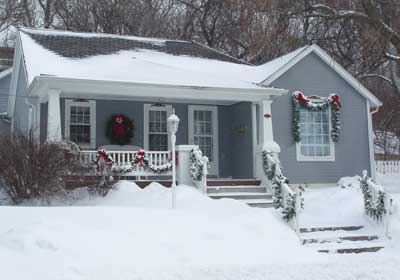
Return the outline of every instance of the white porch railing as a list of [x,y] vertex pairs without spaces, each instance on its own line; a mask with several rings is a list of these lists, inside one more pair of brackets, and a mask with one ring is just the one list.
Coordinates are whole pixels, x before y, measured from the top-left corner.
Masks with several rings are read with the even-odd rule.
[[400,160],[389,160],[387,161],[379,160],[375,162],[376,164],[376,169],[377,173],[384,174],[400,174]]
[[[113,166],[120,168],[130,166],[130,162],[134,159],[136,154],[139,151],[107,151],[107,154],[113,158],[114,162]],[[171,153],[170,151],[146,151],[146,156],[148,157],[150,165],[161,166],[169,162],[169,158]],[[132,166],[132,171],[123,174],[122,176],[172,176],[172,171],[170,170],[165,172],[161,174],[156,174],[137,164]],[[97,151],[89,150],[82,150],[80,153],[80,159],[83,164],[88,165],[96,161],[97,157]]]

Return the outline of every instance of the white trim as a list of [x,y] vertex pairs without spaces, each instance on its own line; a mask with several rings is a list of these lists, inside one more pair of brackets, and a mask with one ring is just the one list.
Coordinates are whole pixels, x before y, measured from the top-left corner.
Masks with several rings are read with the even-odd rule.
[[219,142],[218,119],[218,107],[216,106],[189,105],[188,106],[188,134],[189,140],[188,138],[189,145],[194,145],[194,110],[200,110],[211,111],[213,114],[213,124],[212,122],[213,128],[213,160],[211,163],[211,167],[208,174],[212,175],[219,176]]
[[296,142],[296,160],[299,161],[335,161],[335,144],[332,139],[331,136],[332,125],[331,120],[331,112],[330,107],[327,108],[329,117],[328,121],[329,127],[329,134],[330,148],[331,154],[328,156],[305,156],[301,154],[300,143],[301,142]]
[[257,116],[256,104],[254,103],[251,104],[252,126],[252,137],[253,165],[253,177],[256,178],[257,178],[258,174],[257,169],[257,137],[258,133]]
[[64,119],[65,117],[64,128],[64,137],[66,140],[70,140],[70,112],[71,106],[89,107],[90,109],[90,124],[91,128],[90,135],[91,142],[90,145],[80,144],[82,143],[76,143],[83,148],[92,149],[96,148],[96,101],[94,100],[90,100],[87,102],[75,101],[72,99],[66,99],[65,102],[65,114]]
[[330,56],[318,46],[315,44],[309,46],[303,50],[287,63],[280,68],[267,78],[261,84],[268,86],[274,81],[281,76],[295,65],[313,51],[317,55],[329,66],[340,76],[346,81],[358,92],[366,98],[372,103],[374,108],[382,105],[382,102],[375,96],[357,80],[346,70]]
[[1,72],[0,73],[0,79],[2,79],[7,76],[11,74],[12,74],[13,70],[13,67],[12,67],[10,68],[9,68]]
[[366,106],[367,119],[368,131],[368,137],[369,153],[370,163],[371,173],[371,177],[374,179],[376,179],[376,166],[374,152],[373,133],[373,127],[372,116],[372,112],[370,112],[370,103],[367,99]]
[[159,102],[163,103],[167,100],[174,99],[183,99],[197,101],[211,100],[215,102],[224,102],[231,103],[248,101],[255,102],[270,98],[273,96],[280,96],[285,94],[289,91],[283,89],[263,87],[255,88],[234,88],[202,87],[156,84],[125,82],[115,82],[96,80],[62,78],[50,76],[36,76],[28,88],[28,96],[37,96],[45,100],[45,97],[42,92],[49,88],[59,88],[67,96],[82,95],[83,92],[87,98],[109,98],[113,99],[122,98],[128,99],[147,98],[157,98]]
[[16,96],[18,81],[19,77],[20,67],[23,62],[22,55],[22,47],[21,40],[19,34],[19,32],[17,32],[16,44],[15,46],[13,64],[12,71],[12,75],[10,85],[8,104],[8,115],[12,120],[12,133],[14,129],[14,113],[16,100]]
[[[148,151],[149,149],[149,119],[148,115],[149,111],[153,110],[154,111],[166,111],[167,113],[167,119],[172,113],[172,105],[162,104],[164,105],[159,107],[157,106],[153,106],[153,104],[144,104],[143,133],[144,133],[143,138],[144,139],[143,146],[144,144],[144,149]],[[171,138],[169,126],[167,127],[168,139],[168,149],[172,148],[171,147]]]

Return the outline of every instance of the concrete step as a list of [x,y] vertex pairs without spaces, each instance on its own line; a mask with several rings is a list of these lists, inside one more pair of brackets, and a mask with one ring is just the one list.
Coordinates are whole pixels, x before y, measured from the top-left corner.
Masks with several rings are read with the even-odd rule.
[[250,185],[248,186],[208,186],[207,189],[207,194],[228,193],[266,193],[266,189],[265,187]]
[[325,249],[321,249],[317,251],[320,253],[326,253],[335,254],[333,253],[340,254],[348,254],[353,253],[357,254],[362,253],[369,253],[376,252],[384,248],[384,246],[370,246],[372,247],[368,247],[348,248],[341,248]]
[[260,180],[252,179],[208,179],[207,182],[207,186],[253,186],[258,186],[262,183],[261,182]]
[[272,199],[240,199],[238,200],[247,204],[252,207],[265,208],[270,208],[274,206],[273,201]]
[[370,241],[377,240],[379,237],[375,235],[370,235],[372,236],[365,235],[367,236],[348,236],[334,237],[314,238],[301,238],[301,241],[302,245],[310,244],[315,243],[321,244],[328,243],[341,243],[344,241]]
[[365,227],[363,226],[334,226],[332,227],[318,227],[304,228],[300,228],[300,233],[318,232],[321,231],[357,231]]
[[272,199],[272,194],[267,193],[247,192],[228,192],[224,193],[212,193],[208,194],[210,198],[218,199],[222,198],[237,199],[241,200],[244,199],[249,199],[247,200],[256,199]]

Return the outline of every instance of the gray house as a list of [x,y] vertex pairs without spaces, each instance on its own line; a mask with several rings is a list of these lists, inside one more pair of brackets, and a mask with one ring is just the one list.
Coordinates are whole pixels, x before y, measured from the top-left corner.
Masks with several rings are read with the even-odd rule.
[[[363,170],[374,171],[373,164],[372,129],[371,115],[381,104],[378,99],[316,45],[307,46],[260,66],[251,65],[194,42],[168,40],[101,34],[79,33],[49,30],[21,29],[18,35],[11,84],[11,93],[7,111],[12,120],[12,128],[26,133],[31,130],[37,138],[43,141],[65,139],[75,142],[83,149],[94,150],[101,146],[112,144],[109,124],[121,115],[134,127],[132,136],[126,144],[150,151],[168,150],[170,144],[166,120],[174,108],[181,121],[177,136],[177,144],[196,144],[210,160],[210,175],[220,178],[260,178],[262,170],[261,151],[266,149],[278,152],[285,173],[293,183],[324,184],[336,183],[340,177],[358,174]],[[338,101],[332,99],[333,92],[341,104],[338,115],[331,109]],[[322,106],[320,110],[309,110],[308,105]],[[294,114],[296,107],[301,118],[295,120]],[[303,99],[292,93],[302,91]],[[339,138],[335,131],[339,129],[339,122],[341,129]]]

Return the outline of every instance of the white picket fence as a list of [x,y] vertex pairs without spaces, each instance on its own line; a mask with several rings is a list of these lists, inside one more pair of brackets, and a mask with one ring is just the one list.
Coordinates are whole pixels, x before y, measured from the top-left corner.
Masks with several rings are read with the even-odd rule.
[[379,160],[375,162],[376,164],[376,169],[377,173],[384,174],[400,174],[400,160],[395,160],[383,161]]

